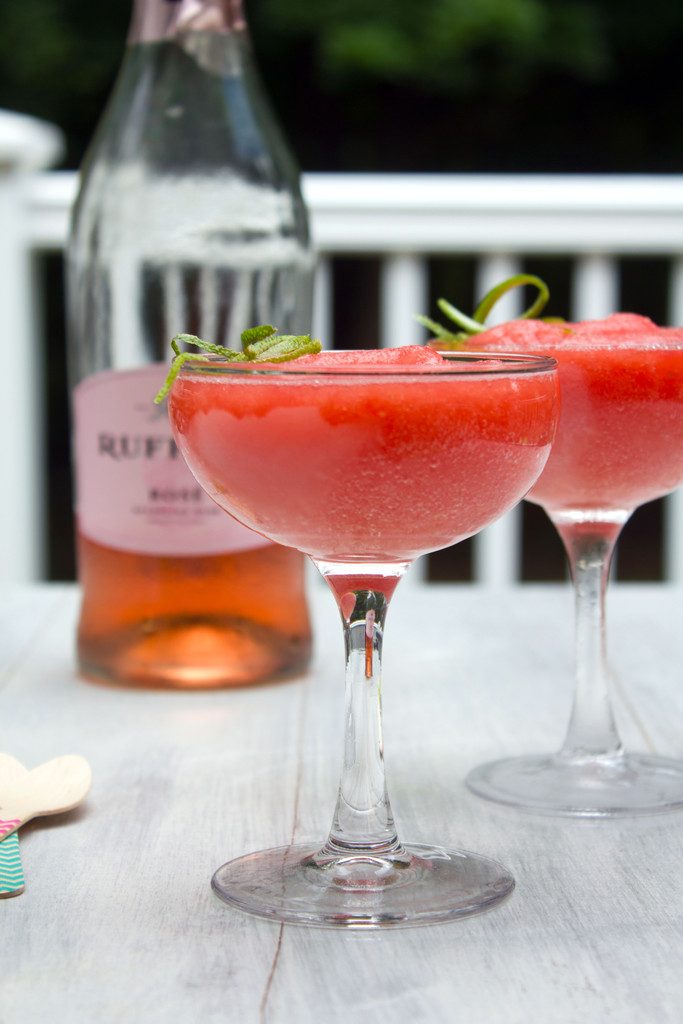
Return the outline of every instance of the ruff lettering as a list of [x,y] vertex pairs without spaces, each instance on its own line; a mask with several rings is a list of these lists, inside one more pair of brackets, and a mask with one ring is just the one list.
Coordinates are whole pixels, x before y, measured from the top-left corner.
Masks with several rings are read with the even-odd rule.
[[106,433],[99,433],[97,450],[99,455],[108,457],[117,461],[122,460],[145,459],[149,460],[159,458],[177,459],[179,454],[173,439],[167,436],[159,435],[140,436],[118,435]]

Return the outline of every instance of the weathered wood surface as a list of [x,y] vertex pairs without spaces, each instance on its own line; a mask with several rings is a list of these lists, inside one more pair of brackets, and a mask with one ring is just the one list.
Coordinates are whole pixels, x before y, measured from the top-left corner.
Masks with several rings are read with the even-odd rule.
[[[330,598],[318,590],[316,665],[306,678],[283,685],[216,693],[127,692],[88,685],[74,678],[72,651],[77,592],[71,587],[20,587],[0,594],[0,747],[31,766],[63,753],[82,753],[93,766],[93,788],[84,806],[66,815],[36,821],[22,830],[21,842],[27,886],[24,895],[0,903],[0,1022],[4,1024],[117,1022],[231,1024],[330,1024],[378,1020],[411,1024],[607,1024],[679,1024],[683,1013],[682,815],[600,822],[532,817],[487,805],[466,792],[462,781],[469,767],[497,756],[558,747],[571,701],[571,598],[567,587],[523,588],[496,593],[472,587],[407,587],[396,594],[387,629],[384,694],[386,749],[392,803],[404,838],[464,846],[502,859],[517,877],[517,890],[504,906],[479,917],[445,925],[381,933],[345,933],[272,925],[228,909],[211,894],[208,878],[221,861],[262,846],[323,837],[331,816],[342,746],[341,635]],[[683,588],[615,586],[609,606],[611,659],[619,680],[618,711],[624,739],[633,747],[683,757]]]

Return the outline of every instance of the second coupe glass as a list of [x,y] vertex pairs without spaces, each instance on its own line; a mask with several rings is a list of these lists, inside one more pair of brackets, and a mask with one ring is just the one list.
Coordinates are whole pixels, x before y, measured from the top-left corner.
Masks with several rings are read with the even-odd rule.
[[567,553],[575,590],[576,622],[576,692],[567,736],[559,753],[510,758],[478,767],[466,779],[471,790],[490,800],[541,813],[597,817],[654,813],[683,807],[683,762],[664,756],[625,752],[616,728],[610,696],[610,675],[605,656],[604,602],[612,554],[621,529],[636,506],[672,491],[683,482],[683,331],[658,327],[644,318],[622,313],[600,321],[562,326],[529,323],[497,328],[478,340],[486,349],[528,347],[556,357],[561,388],[561,410],[556,441],[547,466],[528,498],[543,506],[559,533]]

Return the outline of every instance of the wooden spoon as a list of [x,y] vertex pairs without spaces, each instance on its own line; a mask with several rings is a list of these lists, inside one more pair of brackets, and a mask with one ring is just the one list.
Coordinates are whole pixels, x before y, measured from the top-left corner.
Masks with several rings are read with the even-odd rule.
[[86,759],[77,755],[65,755],[44,763],[29,771],[19,761],[7,754],[0,754],[0,839],[4,839],[34,817],[65,812],[77,806],[88,793],[91,783],[91,771]]
[[69,755],[57,758],[29,771],[17,760],[10,755],[0,753],[0,898],[16,896],[24,891],[25,884],[16,829],[33,817],[70,810],[83,800],[90,787],[92,773],[87,763],[81,756]]

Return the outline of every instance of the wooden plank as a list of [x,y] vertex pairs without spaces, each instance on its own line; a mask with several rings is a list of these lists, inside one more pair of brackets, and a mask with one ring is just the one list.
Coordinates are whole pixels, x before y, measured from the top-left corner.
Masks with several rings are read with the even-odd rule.
[[[404,838],[468,847],[503,860],[517,876],[518,888],[507,904],[483,916],[452,924],[397,932],[343,934],[260,922],[224,907],[209,891],[209,876],[222,860],[262,846],[323,837],[332,813],[341,751],[343,698],[341,633],[331,598],[316,590],[316,666],[304,680],[218,694],[134,692],[96,687],[75,680],[71,663],[76,593],[37,588],[34,641],[5,670],[1,692],[5,748],[29,765],[71,751],[87,756],[93,768],[93,791],[80,811],[29,825],[21,838],[28,890],[0,906],[3,937],[2,1020],[13,1022],[121,1021],[298,1024],[367,1020],[369,1014],[390,1022],[456,1021],[460,1024],[572,1024],[613,1019],[622,1024],[677,1023],[683,994],[680,850],[683,815],[601,822],[535,818],[485,804],[464,790],[465,771],[487,758],[559,746],[572,698],[572,601],[567,587],[519,587],[506,592],[474,587],[412,587],[398,591],[388,622],[384,688],[386,755],[394,811]],[[657,750],[681,756],[682,588],[616,586],[609,602],[611,657],[629,704],[618,708],[626,742],[644,749],[643,726]],[[7,603],[0,610],[2,635],[17,616]]]
[[[229,912],[211,895],[208,879],[220,862],[257,844],[287,842],[291,829],[293,784],[289,778],[297,756],[288,746],[297,726],[302,683],[229,693],[133,693],[83,684],[72,675],[72,648],[75,611],[73,595],[4,685],[4,741],[28,765],[71,750],[85,755],[93,767],[93,790],[84,807],[60,820],[31,824],[21,834],[27,890],[6,917],[12,943],[4,946],[2,991],[4,1020],[44,1021],[58,1015],[63,1021],[114,1020],[170,1021],[195,1015],[200,1000],[202,1020],[222,1019],[227,984],[233,1020],[252,1019],[277,946],[278,929]],[[198,987],[196,980],[207,972],[213,977]],[[268,716],[259,713],[259,704],[268,707]]]

